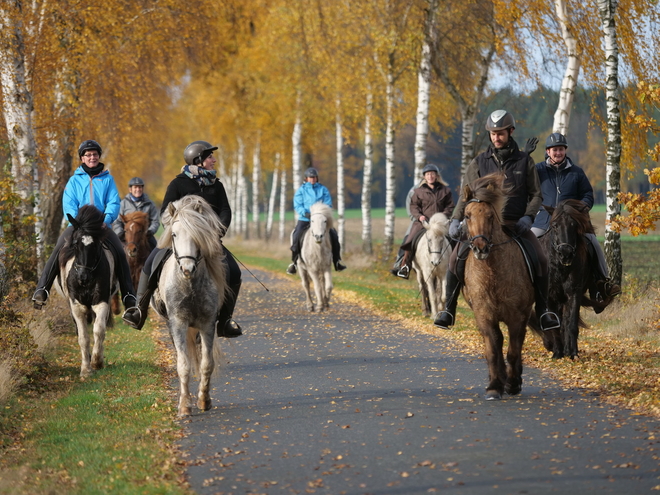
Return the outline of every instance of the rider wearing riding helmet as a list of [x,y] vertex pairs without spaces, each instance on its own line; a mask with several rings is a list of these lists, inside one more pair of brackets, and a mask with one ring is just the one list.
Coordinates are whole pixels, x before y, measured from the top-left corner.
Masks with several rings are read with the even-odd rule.
[[439,168],[433,164],[427,164],[422,171],[424,182],[414,190],[410,202],[410,213],[414,220],[410,231],[403,241],[401,248],[404,252],[404,256],[401,262],[401,266],[397,273],[399,277],[407,279],[409,277],[413,246],[416,236],[423,228],[422,223],[438,212],[444,213],[449,219],[454,207],[452,193],[446,182],[442,179]]
[[[503,218],[508,227],[524,240],[528,247],[534,250],[538,261],[537,271],[534,278],[535,298],[535,309],[543,331],[559,328],[559,319],[555,313],[548,311],[548,260],[539,242],[530,229],[542,202],[542,195],[537,171],[533,160],[527,151],[520,151],[512,135],[515,128],[515,121],[512,115],[504,110],[496,110],[489,115],[485,127],[489,134],[490,144],[487,149],[472,160],[465,171],[461,184],[466,185],[471,184],[478,178],[494,173],[503,173],[505,177],[504,186],[510,188],[509,197],[503,212]],[[434,320],[436,326],[447,329],[454,324],[458,297],[463,281],[464,269],[469,247],[468,242],[458,242],[452,253],[446,279],[448,297],[444,309],[437,314]],[[466,202],[462,192],[450,222],[449,236],[455,239],[465,238],[461,228]]]
[[[293,201],[294,209],[298,216],[298,221],[293,232],[291,249],[292,253],[292,262],[287,268],[286,272],[292,275],[296,273],[296,263],[300,255],[301,241],[303,233],[310,227],[310,209],[313,204],[321,202],[332,208],[332,201],[328,188],[318,182],[318,172],[315,168],[311,167],[305,171],[305,181],[295,193]],[[341,259],[341,250],[337,232],[334,228],[331,228],[329,234],[332,249],[333,263],[336,271],[341,271],[347,268]]]
[[121,240],[125,242],[125,236],[124,223],[120,216],[139,211],[147,213],[149,220],[149,226],[147,232],[147,240],[150,250],[154,249],[157,243],[155,235],[160,225],[159,218],[159,212],[156,206],[144,191],[145,183],[140,177],[134,177],[128,182],[129,192],[121,201],[119,215],[112,226],[114,231]]
[[[584,171],[571,160],[566,153],[568,145],[565,135],[559,133],[551,133],[546,140],[546,159],[536,164],[543,196],[543,205],[555,207],[562,201],[568,199],[581,200],[590,210],[594,204],[593,189]],[[593,273],[593,277],[589,288],[592,298],[596,303],[593,310],[599,314],[613,301],[614,297],[621,293],[621,287],[610,281],[608,268],[603,251],[594,233],[586,234],[590,265]],[[532,232],[539,237],[549,229],[551,215],[542,207],[538,213],[532,228]]]
[[[214,151],[219,149],[204,141],[194,141],[185,148],[184,155],[186,165],[181,168],[181,172],[168,185],[161,209],[161,216],[170,203],[190,194],[201,196],[209,203],[225,228],[229,228],[232,218],[232,213],[224,186],[216,176]],[[225,301],[218,314],[216,325],[216,332],[219,337],[234,338],[242,335],[242,329],[233,319],[233,313],[241,285],[241,271],[229,250],[223,244],[224,261],[227,265],[227,281],[229,290],[225,297]],[[154,249],[147,260],[141,273],[138,289],[138,307],[126,311],[123,316],[124,321],[133,328],[141,329],[146,319],[151,296],[157,285],[158,276],[152,276],[152,271],[153,261],[160,249]],[[158,266],[153,268],[155,275],[159,273],[166,258],[163,258]],[[217,233],[222,239],[227,231],[222,231]]]
[[[104,220],[108,231],[106,242],[115,260],[115,270],[123,298],[124,307],[128,309],[135,306],[136,300],[130,275],[130,271],[121,242],[110,226],[117,217],[120,204],[120,198],[113,178],[100,160],[102,149],[98,142],[91,140],[85,140],[80,145],[78,151],[81,163],[67,183],[63,193],[62,204],[65,219],[68,214],[75,218],[83,205],[91,204],[104,213]],[[42,272],[32,299],[35,308],[39,309],[46,304],[53,282],[60,272],[59,254],[65,242],[70,240],[73,230],[73,226],[68,226],[60,236],[56,245]]]

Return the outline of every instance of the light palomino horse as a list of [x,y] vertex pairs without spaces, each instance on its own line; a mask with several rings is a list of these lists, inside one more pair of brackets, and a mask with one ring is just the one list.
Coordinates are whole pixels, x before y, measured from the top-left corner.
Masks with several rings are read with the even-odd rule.
[[177,355],[177,368],[180,384],[180,393],[178,409],[179,416],[189,415],[191,411],[189,384],[192,368],[199,370],[200,378],[197,405],[200,410],[207,410],[211,408],[210,389],[210,380],[215,367],[214,362],[221,354],[215,336],[215,323],[218,312],[224,301],[226,288],[226,268],[219,233],[225,230],[210,205],[201,196],[189,195],[169,204],[163,216],[164,231],[159,241],[159,247],[172,249],[173,254],[164,264],[157,287],[151,302],[153,307],[166,321]]
[[445,214],[439,212],[434,214],[428,222],[423,222],[426,233],[420,238],[412,264],[413,268],[416,272],[420,292],[422,296],[422,309],[425,316],[435,315],[444,304],[446,300],[446,272],[448,267],[451,250],[451,245],[446,237],[449,222]]
[[[305,233],[302,243],[301,254],[296,265],[301,278],[303,288],[305,292],[307,309],[312,312],[316,309],[320,311],[328,309],[331,293],[333,288],[331,271],[332,267],[332,253],[329,232],[333,225],[332,208],[320,202],[313,205],[310,209],[310,226]],[[316,306],[312,298],[310,284],[313,282],[316,299]]]
[[[59,256],[60,270],[56,287],[69,302],[71,314],[75,322],[82,359],[80,377],[85,378],[91,375],[93,371],[104,367],[104,344],[106,328],[113,326],[113,319],[110,309],[110,300],[117,283],[114,273],[114,258],[110,252],[102,246],[107,234],[107,228],[104,223],[104,214],[92,205],[84,205],[75,217],[67,216],[74,229],[69,240],[62,249]],[[93,320],[94,343],[91,355],[88,326]]]

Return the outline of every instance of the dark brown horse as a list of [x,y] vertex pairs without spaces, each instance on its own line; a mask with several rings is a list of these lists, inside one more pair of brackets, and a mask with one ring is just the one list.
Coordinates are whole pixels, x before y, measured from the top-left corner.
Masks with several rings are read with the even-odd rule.
[[593,302],[584,294],[592,275],[588,259],[588,241],[584,234],[595,232],[590,220],[588,207],[579,200],[569,199],[559,203],[556,208],[543,206],[552,215],[549,231],[538,239],[547,253],[549,264],[549,309],[558,315],[562,326],[558,329],[542,332],[534,315],[530,318],[530,327],[541,336],[547,350],[552,352],[555,359],[566,357],[575,358],[578,354],[578,342],[579,327],[587,328],[580,316],[580,306],[593,306]]
[[[133,287],[137,288],[139,283],[140,273],[151,251],[147,238],[147,233],[149,225],[149,218],[146,212],[137,211],[118,216],[123,223],[125,236],[124,241],[124,249],[130,270]],[[119,314],[120,310],[119,299],[117,295],[114,295],[112,303],[112,309],[114,314]]]
[[[503,230],[502,210],[508,197],[503,187],[504,176],[498,174],[492,174],[479,179],[463,190],[466,203],[464,216],[472,252],[466,260],[463,294],[474,313],[477,325],[485,344],[485,355],[489,370],[489,381],[486,391],[486,400],[499,400],[504,392],[513,395],[520,393],[522,386],[522,350],[526,333],[526,327],[534,301],[534,290],[521,248]],[[503,334],[500,328],[500,321],[507,325],[509,344],[505,360],[503,354]]]

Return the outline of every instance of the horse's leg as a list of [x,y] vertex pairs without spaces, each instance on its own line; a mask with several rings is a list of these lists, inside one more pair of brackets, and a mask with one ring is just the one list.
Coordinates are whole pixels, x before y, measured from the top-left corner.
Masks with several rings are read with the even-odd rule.
[[566,310],[560,321],[563,333],[563,348],[564,356],[574,359],[578,354],[578,347],[577,343],[579,330],[579,325],[580,297],[576,294],[568,299],[566,306]]
[[517,321],[512,321],[507,324],[509,333],[509,344],[507,352],[507,377],[505,387],[506,394],[514,395],[519,394],[522,388],[522,373],[523,369],[522,360],[522,352],[526,331],[526,326],[528,318],[524,318]]
[[428,295],[430,306],[431,315],[435,315],[439,312],[437,297],[438,297],[437,293],[436,284],[436,278],[432,269],[427,276],[427,281],[426,285],[428,288]]
[[503,335],[499,327],[499,323],[483,317],[477,319],[477,325],[484,340],[485,346],[485,355],[489,370],[489,383],[486,390],[486,400],[500,400],[504,389],[506,378],[506,367],[503,355]]
[[111,301],[111,305],[113,314],[117,315],[121,313],[121,308],[119,300],[119,295],[116,293],[112,296]]
[[178,409],[178,416],[184,416],[191,414],[189,383],[191,373],[187,345],[187,333],[188,327],[187,323],[173,317],[170,317],[168,324],[173,344],[176,350],[177,358],[177,369],[180,385],[180,393]]
[[431,313],[431,305],[429,299],[429,291],[427,286],[425,282],[425,275],[420,267],[416,263],[412,265],[416,272],[417,276],[417,280],[421,297],[422,311],[424,316],[427,317],[436,313]]
[[306,307],[308,311],[313,312],[314,310],[314,304],[311,295],[310,282],[310,278],[309,273],[306,268],[302,267],[299,259],[298,265],[301,282],[305,293],[306,299]]
[[324,283],[325,283],[323,275],[319,273],[319,269],[314,269],[311,274],[316,300],[316,305],[317,311],[321,312],[325,309],[324,305],[325,299],[325,290]]
[[329,303],[333,288],[332,276],[331,267],[324,271],[325,291],[325,298],[324,305],[325,309],[329,309]]
[[105,302],[94,306],[92,308],[95,314],[95,318],[93,327],[94,341],[91,359],[91,367],[96,370],[104,368],[104,342],[106,331],[106,326],[110,310],[109,304]]
[[[198,394],[197,406],[200,410],[205,411],[211,409],[210,386],[210,381],[214,366],[213,353],[213,342],[215,333],[214,322],[208,323],[206,332],[200,332],[201,342],[201,347],[200,378]],[[195,352],[197,352],[197,346],[195,346]]]
[[71,313],[75,323],[77,331],[79,345],[81,353],[81,364],[80,377],[84,379],[92,374],[92,370],[90,362],[90,340],[88,332],[88,327],[85,307],[74,301],[70,301]]

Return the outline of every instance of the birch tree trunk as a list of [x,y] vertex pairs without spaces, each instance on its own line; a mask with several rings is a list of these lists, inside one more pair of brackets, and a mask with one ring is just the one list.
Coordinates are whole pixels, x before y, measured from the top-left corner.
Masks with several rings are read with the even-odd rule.
[[553,132],[558,132],[566,135],[568,131],[573,101],[579,75],[579,71],[581,63],[578,48],[577,40],[573,33],[573,29],[569,21],[566,0],[555,0],[555,8],[558,20],[561,27],[562,35],[567,51],[568,60],[560,91],[558,107],[554,115]]
[[340,111],[340,101],[337,97],[336,104],[336,144],[337,148],[336,152],[337,166],[337,203],[338,225],[338,236],[340,245],[343,250],[345,243],[345,199],[343,151],[343,129]]
[[392,71],[391,63],[388,67],[386,90],[386,171],[385,216],[384,239],[382,249],[385,256],[390,255],[394,239],[395,217],[395,178],[394,155],[395,150],[394,111],[394,79]]
[[364,150],[365,156],[363,170],[363,178],[361,199],[362,219],[362,249],[364,253],[369,255],[373,254],[372,237],[371,196],[372,172],[372,164],[373,148],[371,130],[371,117],[373,109],[373,95],[370,89],[367,95],[364,132],[365,132]]
[[287,178],[286,169],[282,167],[280,182],[280,199],[279,238],[279,242],[285,242],[285,224],[286,204],[287,182]]
[[244,240],[249,238],[247,217],[248,219],[247,208],[248,203],[247,192],[247,182],[245,176],[245,168],[246,163],[245,156],[245,146],[243,141],[240,137],[238,141],[237,168],[237,187],[239,194],[238,204],[239,204],[238,216],[240,220],[240,227],[239,231],[243,236]]
[[[607,211],[606,216],[609,221],[620,214],[621,208],[617,198],[620,191],[621,126],[620,120],[618,72],[619,57],[616,24],[615,20],[618,4],[618,0],[597,0],[600,15],[605,47],[606,86],[607,124],[606,195]],[[620,234],[614,231],[608,223],[606,223],[604,249],[610,272],[610,277],[616,284],[620,285],[622,280],[622,260]]]
[[280,164],[280,154],[276,152],[275,159],[275,165],[272,178],[271,192],[269,197],[267,218],[266,223],[265,235],[266,241],[270,239],[272,235],[272,231],[273,221],[275,206],[276,197],[278,185]]
[[260,217],[260,210],[259,206],[260,198],[261,171],[260,152],[260,139],[258,136],[253,153],[252,189],[252,215],[254,231],[256,238],[261,238]]
[[33,213],[32,201],[34,192],[33,180],[36,166],[36,148],[32,115],[34,109],[32,95],[28,86],[25,54],[26,50],[22,24],[20,20],[22,4],[19,0],[5,0],[0,5],[0,85],[2,90],[3,112],[11,159],[11,171],[15,192],[24,200],[19,215],[24,217]]
[[292,184],[295,189],[302,182],[301,176],[302,160],[302,121],[301,96],[299,92],[297,102],[296,118],[292,135]]
[[435,13],[437,9],[437,0],[431,0],[429,6],[427,16],[425,36],[422,48],[420,63],[418,73],[418,103],[416,121],[416,135],[414,149],[415,163],[413,184],[419,184],[422,178],[422,170],[426,163],[426,159],[427,155],[426,150],[429,131],[429,112],[431,79],[432,75],[431,60],[431,44],[434,37],[435,21]]

